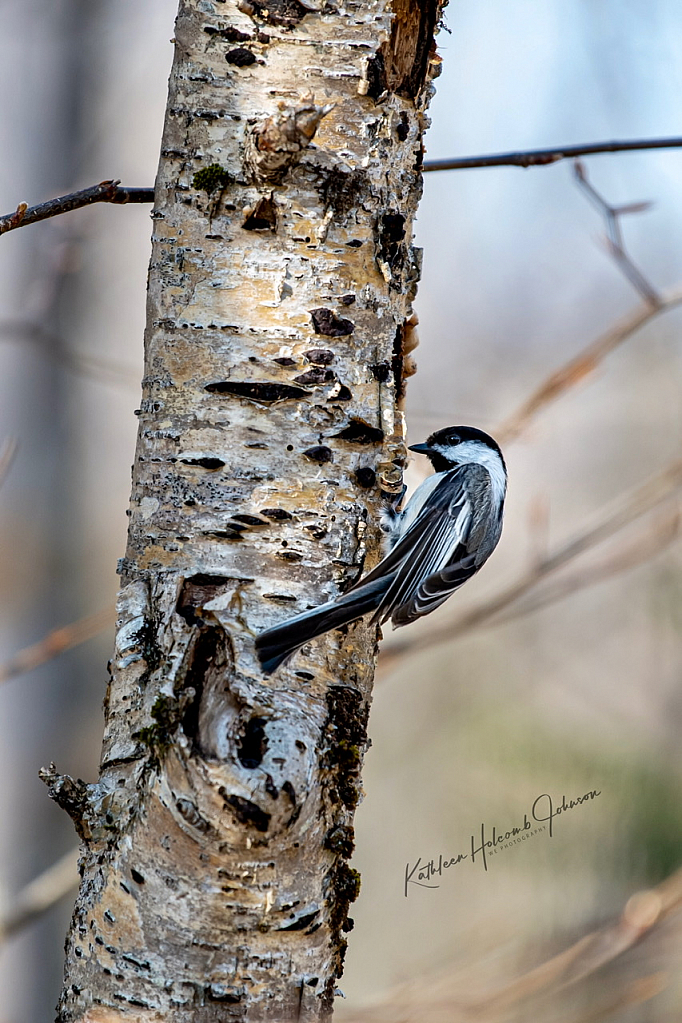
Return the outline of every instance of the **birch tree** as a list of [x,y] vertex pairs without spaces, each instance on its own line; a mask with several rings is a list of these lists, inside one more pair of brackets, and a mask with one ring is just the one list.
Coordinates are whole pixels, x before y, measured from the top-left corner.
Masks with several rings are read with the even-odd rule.
[[411,231],[421,188],[422,138],[431,79],[439,67],[434,42],[443,0],[180,0],[154,211],[143,382],[126,554],[119,564],[121,585],[99,781],[90,785],[48,769],[42,773],[52,795],[72,816],[82,842],[80,889],[66,946],[66,976],[59,1021],[317,1020],[330,1018],[361,878],[350,865],[378,630],[360,622],[309,644],[271,678],[262,677],[253,651],[256,632],[342,591],[378,558],[380,502],[399,491],[406,453],[401,405],[415,339],[411,309],[421,264]]

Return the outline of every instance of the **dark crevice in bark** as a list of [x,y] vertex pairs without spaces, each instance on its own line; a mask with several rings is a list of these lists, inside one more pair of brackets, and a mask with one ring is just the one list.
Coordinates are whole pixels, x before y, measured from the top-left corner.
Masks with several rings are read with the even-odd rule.
[[267,750],[268,744],[267,736],[263,727],[266,723],[266,719],[259,717],[253,717],[247,723],[237,748],[238,758],[244,768],[253,769],[260,765]]
[[382,383],[387,381],[389,379],[391,372],[391,365],[386,361],[376,364],[370,365],[369,369],[373,377],[378,381]]
[[[412,100],[416,99],[426,83],[429,70],[429,59],[435,48],[434,35],[438,24],[439,4],[436,0],[394,0],[394,16],[390,40],[382,45],[368,62],[366,73],[367,95],[376,102],[383,100],[388,92],[393,92]],[[437,70],[432,68],[431,78],[436,76]]]
[[267,832],[272,815],[264,811],[252,801],[233,794],[227,794],[222,786],[218,793],[223,797],[225,803],[230,807],[236,818],[240,823],[252,826],[262,833]]
[[265,789],[268,795],[273,799],[278,799],[279,795],[279,791],[274,783],[272,775],[266,773]]
[[253,527],[267,525],[269,524],[261,518],[245,513],[237,513],[231,517],[230,522],[232,524],[236,524],[240,523],[246,526]]
[[308,397],[310,392],[300,387],[272,382],[220,381],[204,386],[207,392],[248,398],[258,402],[269,403],[291,399],[297,399]]
[[322,366],[331,364],[335,358],[334,352],[324,349],[312,349],[305,352],[304,356],[310,363]]
[[241,0],[240,9],[251,16],[256,16],[266,22],[277,24],[290,28],[299,23],[309,12],[304,5],[296,0],[267,0],[263,2],[259,0]]
[[403,325],[399,325],[396,330],[393,347],[392,368],[397,401],[403,400],[405,394],[404,365],[404,336],[405,334]]
[[367,95],[376,102],[388,91],[388,81],[386,71],[386,64],[382,47],[368,62],[366,73],[367,87]]
[[176,612],[190,625],[199,625],[204,620],[197,613],[202,608],[204,604],[210,602],[230,581],[228,577],[199,573],[185,579],[182,584],[176,606]]
[[365,466],[357,469],[354,474],[358,485],[365,489],[368,489],[376,485],[376,473],[371,467]]
[[401,142],[405,142],[409,134],[409,119],[406,112],[402,110],[398,124],[396,127],[396,134]]
[[282,785],[282,790],[287,796],[291,802],[292,806],[296,806],[296,794],[293,786],[290,781],[286,780]]
[[408,250],[405,241],[405,218],[400,212],[383,213],[379,219],[377,232],[378,236],[377,255],[378,262],[387,266],[391,274],[391,287],[398,289],[402,286],[403,271],[409,266]]
[[277,928],[281,931],[294,931],[305,930],[315,919],[319,914],[319,908],[299,917],[290,924]]
[[295,382],[302,385],[309,386],[319,385],[331,383],[336,379],[335,374],[332,370],[316,367],[294,378]]
[[277,216],[276,205],[272,197],[261,197],[254,208],[247,216],[242,225],[243,229],[254,231],[267,231],[275,232],[277,229]]
[[195,748],[200,749],[199,733],[201,705],[204,694],[204,685],[217,660],[222,640],[222,630],[210,627],[200,628],[191,649],[190,660],[184,679],[183,690],[194,690],[194,695],[182,719],[182,727],[186,736],[194,742]]
[[353,395],[350,389],[345,384],[338,383],[336,389],[335,387],[327,399],[328,402],[341,401],[349,401],[353,399]]
[[[325,175],[323,183],[320,187],[320,192],[325,210],[332,209],[336,223],[342,223],[351,215],[368,191],[368,181],[367,174],[361,170],[345,171],[337,167],[332,167]],[[341,303],[345,305],[352,304],[342,299]],[[355,296],[350,296],[353,301]]]
[[257,58],[247,47],[237,47],[228,51],[225,55],[225,59],[228,63],[238,67],[246,67],[255,63]]
[[215,470],[224,467],[225,463],[223,460],[216,457],[210,457],[206,457],[198,458],[197,459],[185,458],[180,459],[180,463],[191,466],[199,466],[211,470]]
[[206,531],[203,535],[207,537],[212,537],[219,540],[236,541],[241,541],[244,539],[241,532],[236,529],[228,529],[224,530],[218,530]]
[[315,333],[330,337],[336,337],[347,336],[353,333],[355,326],[352,321],[347,319],[338,317],[331,309],[325,308],[318,308],[311,310],[311,316]]
[[254,37],[250,35],[230,26],[223,28],[218,28],[214,26],[204,26],[203,31],[210,36],[217,36],[225,39],[231,42],[244,42],[251,41]]
[[364,445],[381,443],[383,439],[384,435],[382,430],[372,426],[361,419],[356,417],[352,417],[348,426],[343,430],[334,436],[352,443],[355,443]]
[[270,519],[277,521],[291,520],[293,517],[289,512],[281,508],[269,508],[267,509],[261,509],[261,514]]
[[303,454],[312,461],[322,464],[333,462],[333,453],[330,448],[322,445],[318,445],[310,448],[304,451]]

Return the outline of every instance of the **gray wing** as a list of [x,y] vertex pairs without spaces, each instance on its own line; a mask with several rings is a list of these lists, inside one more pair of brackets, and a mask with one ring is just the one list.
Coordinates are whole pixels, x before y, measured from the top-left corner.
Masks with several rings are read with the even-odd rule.
[[467,463],[449,471],[429,497],[427,504],[389,554],[362,582],[390,574],[392,579],[372,620],[383,622],[391,617],[395,626],[402,626],[435,609],[479,569],[497,544],[501,529],[497,511],[493,506],[490,476],[483,466]]

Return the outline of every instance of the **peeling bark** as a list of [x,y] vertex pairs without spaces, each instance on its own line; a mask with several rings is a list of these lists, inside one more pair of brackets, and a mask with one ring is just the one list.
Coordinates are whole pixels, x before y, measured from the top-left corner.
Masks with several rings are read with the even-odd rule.
[[361,622],[311,643],[271,679],[261,677],[252,645],[256,632],[341,591],[376,559],[381,491],[399,492],[405,456],[402,402],[407,351],[415,344],[411,308],[421,263],[410,237],[421,185],[422,142],[440,3],[411,0],[220,2],[181,0],[155,205],[143,387],[126,556],[122,559],[116,647],[108,693],[100,779],[91,786],[45,771],[51,792],[73,817],[82,839],[82,883],[67,944],[66,979],[58,1020],[117,1021],[328,1020],[360,882],[349,864],[374,666],[377,632]]

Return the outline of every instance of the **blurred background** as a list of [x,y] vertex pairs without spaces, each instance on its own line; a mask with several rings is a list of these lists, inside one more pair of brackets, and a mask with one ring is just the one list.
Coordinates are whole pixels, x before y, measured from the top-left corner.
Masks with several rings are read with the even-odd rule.
[[[509,419],[549,375],[646,305],[604,244],[605,222],[566,162],[525,170],[507,167],[427,174],[417,228],[425,264],[418,298],[421,344],[406,406],[412,443],[445,424],[468,423],[504,436],[510,483],[505,534],[492,562],[455,600],[410,633],[417,647],[404,650],[402,634],[387,638],[372,713],[354,862],[363,877],[338,1010],[340,1020],[525,1019],[533,977],[545,976],[543,1020],[667,1021],[680,1018],[681,883],[675,876],[648,898],[634,894],[661,884],[682,863],[682,687],[682,547],[676,525],[682,423],[682,310],[673,303],[620,341],[592,370],[515,430]],[[100,205],[17,231],[0,238],[0,445],[16,440],[16,452],[0,488],[0,666],[54,629],[109,607],[117,592],[116,561],[123,553],[139,391],[150,224],[148,207]],[[681,134],[682,8],[675,0],[456,0],[438,45],[445,64],[431,109],[427,159],[603,140]],[[115,176],[131,187],[154,184],[171,57],[175,0],[0,0],[1,213]],[[96,778],[106,674],[114,636],[111,625],[89,640],[0,686],[0,921],[13,911],[19,891],[75,845],[71,821],[49,800],[36,772],[53,759],[64,773]],[[682,149],[596,156],[583,161],[591,184],[613,205],[653,200],[650,210],[621,217],[628,255],[666,304],[682,286]],[[0,948],[0,1023],[48,1023],[61,983],[63,939],[72,907],[68,897],[28,926],[17,928]],[[404,887],[405,865],[470,852],[471,835],[516,826],[542,792],[558,804],[592,790],[602,794],[556,819],[552,829],[490,857],[487,870],[467,860],[443,873],[438,888]],[[570,976],[527,973],[593,932]],[[563,551],[565,564],[554,572],[551,557]],[[496,617],[492,602],[511,591]],[[584,551],[566,545],[582,536]]]

